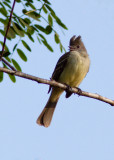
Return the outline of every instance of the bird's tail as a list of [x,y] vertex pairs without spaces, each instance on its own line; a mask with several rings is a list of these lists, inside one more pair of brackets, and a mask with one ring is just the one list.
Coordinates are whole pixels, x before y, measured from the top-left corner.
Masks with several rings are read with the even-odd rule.
[[36,122],[38,122],[36,123],[45,127],[48,127],[50,125],[53,115],[55,109],[60,96],[64,90],[61,89],[57,87],[53,87],[50,97],[46,105],[38,118]]
[[46,105],[38,118],[36,122],[40,125],[45,126],[43,127],[48,127],[50,125],[53,115],[55,108],[57,104],[58,100],[54,101],[56,102],[51,102],[51,100],[49,99]]

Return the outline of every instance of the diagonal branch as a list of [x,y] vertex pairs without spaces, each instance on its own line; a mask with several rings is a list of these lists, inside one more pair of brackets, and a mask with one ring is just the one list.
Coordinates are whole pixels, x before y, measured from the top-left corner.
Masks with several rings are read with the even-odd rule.
[[14,0],[12,7],[12,9],[10,15],[9,21],[7,26],[6,35],[5,33],[4,41],[2,49],[2,54],[0,56],[0,60],[1,60],[8,66],[13,70],[15,71],[16,69],[12,66],[11,66],[9,62],[8,62],[2,57],[3,55],[6,42],[8,32],[11,24],[11,20],[13,13],[14,8],[16,0]]
[[[38,83],[47,84],[53,86],[58,87],[64,90],[68,89],[66,85],[61,83],[59,83],[53,80],[48,80],[33,76],[19,71],[8,70],[10,69],[0,67],[0,72],[4,72],[9,74],[13,74],[13,75],[27,79],[38,82]],[[72,88],[72,93],[75,93],[81,96],[83,96],[99,100],[109,104],[113,106],[114,106],[114,100],[109,99],[100,95],[96,94],[83,91],[79,93],[79,90],[76,88]]]
[[5,64],[14,71],[17,71],[13,66],[2,57],[2,62]]

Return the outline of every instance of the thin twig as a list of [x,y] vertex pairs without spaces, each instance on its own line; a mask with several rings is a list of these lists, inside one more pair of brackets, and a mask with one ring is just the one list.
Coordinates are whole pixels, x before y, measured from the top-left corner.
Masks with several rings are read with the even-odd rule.
[[13,15],[13,12],[16,0],[14,0],[12,7],[12,10],[11,11],[9,20],[6,32],[4,39],[4,41],[2,49],[2,54],[0,56],[0,60],[2,60],[2,58],[5,46],[7,35],[10,27],[12,15]]
[[0,56],[0,61],[1,59],[3,63],[4,63],[10,68],[15,71],[17,70],[8,62],[2,57],[3,55],[4,50],[6,42],[8,32],[10,27],[12,15],[13,15],[13,12],[16,0],[14,0],[12,7],[12,9],[10,15],[9,21],[7,27],[6,33],[4,39],[4,41],[2,49],[2,54]]
[[11,66],[9,62],[7,62],[2,56],[2,62],[5,64],[14,71],[17,71],[12,65]]
[[[43,79],[38,77],[33,76],[22,72],[10,70],[9,69],[0,67],[0,71],[3,72],[10,74],[14,74],[13,75],[27,79],[38,82],[39,83],[47,84],[53,86],[58,87],[64,90],[68,89],[67,88],[67,86],[65,84],[59,83],[53,80],[50,81],[50,80]],[[75,93],[81,96],[83,96],[99,100],[109,104],[113,106],[114,106],[114,100],[109,99],[100,95],[96,94],[83,91],[82,90],[79,94],[79,90],[76,88],[72,88],[72,93]]]

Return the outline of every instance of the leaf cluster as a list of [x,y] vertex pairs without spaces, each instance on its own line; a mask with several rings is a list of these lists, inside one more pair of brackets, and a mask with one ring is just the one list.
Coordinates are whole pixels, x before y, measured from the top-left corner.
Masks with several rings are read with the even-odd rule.
[[[26,37],[33,43],[35,43],[35,36],[37,37],[38,43],[42,44],[51,52],[53,52],[53,49],[51,45],[47,40],[46,37],[52,34],[54,35],[54,39],[55,43],[59,45],[61,52],[65,51],[65,50],[61,42],[59,35],[55,29],[53,28],[56,24],[63,29],[67,30],[66,26],[56,14],[54,10],[52,9],[51,4],[48,0],[38,0],[34,2],[34,0],[16,0],[16,4],[14,4],[19,6],[21,11],[21,15],[20,16],[18,12],[13,12],[13,14],[10,27],[6,38],[10,41],[14,41],[13,45],[13,49],[11,50],[10,46],[5,45],[5,50],[3,54],[3,57],[10,63],[19,71],[21,71],[22,70],[19,64],[15,59],[11,58],[11,56],[14,52],[19,55],[20,58],[25,62],[27,62],[27,56],[22,49],[19,48],[19,44],[22,43],[23,46],[30,52],[31,52],[31,47],[29,43],[28,45],[28,40],[26,43],[25,38]],[[2,15],[0,18],[0,34],[4,37],[6,32],[9,20],[10,13],[12,8],[11,4],[11,0],[2,0],[2,2],[0,2],[0,14]],[[10,79],[14,82],[16,81],[15,77],[13,75],[9,75]],[[4,73],[0,72],[0,83],[3,79],[3,74]],[[3,46],[3,41],[0,40],[0,45]],[[44,24],[42,26],[42,21],[45,21],[45,27]],[[7,66],[3,64],[3,66],[7,68]],[[2,54],[1,50],[0,54]],[[39,8],[37,7],[40,6]]]

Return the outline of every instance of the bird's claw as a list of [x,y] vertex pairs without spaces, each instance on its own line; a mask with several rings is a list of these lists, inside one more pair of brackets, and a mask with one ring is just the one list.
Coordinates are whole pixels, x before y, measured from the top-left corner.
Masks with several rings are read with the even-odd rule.
[[75,86],[76,89],[78,89],[77,95],[78,93],[79,97],[82,93],[82,90],[80,88],[76,87]]
[[65,91],[68,92],[72,92],[72,87],[67,84],[65,84],[67,88],[66,89]]
[[72,87],[67,84],[65,84],[67,87],[65,91],[66,91],[66,96],[64,97],[69,98],[72,94]]

